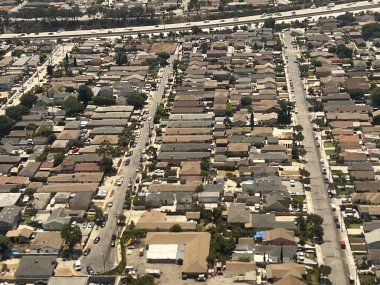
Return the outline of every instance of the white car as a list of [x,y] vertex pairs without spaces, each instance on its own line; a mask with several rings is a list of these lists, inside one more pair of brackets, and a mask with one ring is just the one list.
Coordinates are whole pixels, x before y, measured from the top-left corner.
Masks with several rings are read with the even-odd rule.
[[144,147],[141,152],[144,154],[145,154],[146,150]]
[[295,187],[295,180],[291,179],[290,181],[290,185],[291,187]]

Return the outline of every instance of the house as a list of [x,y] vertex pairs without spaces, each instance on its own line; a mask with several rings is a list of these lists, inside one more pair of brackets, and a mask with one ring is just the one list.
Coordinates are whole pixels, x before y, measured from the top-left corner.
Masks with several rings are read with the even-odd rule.
[[271,230],[267,231],[264,231],[263,234],[262,243],[268,245],[296,245],[296,241],[294,236],[294,232],[284,229],[279,228]]
[[57,264],[56,260],[56,256],[45,256],[23,255],[21,259],[14,275],[16,284],[22,284],[31,283],[35,284],[37,281],[41,282],[46,281],[54,274],[54,270]]
[[46,221],[42,224],[43,229],[47,231],[60,231],[64,224],[68,224],[69,223],[73,220],[80,221],[82,221],[85,213],[85,211],[74,211],[69,209],[59,208],[54,210],[53,210]]
[[380,249],[380,228],[364,234],[367,250],[374,249]]
[[95,193],[91,192],[80,192],[75,194],[75,196],[69,200],[69,203],[68,208],[72,210],[82,210],[87,211],[89,208],[92,202],[93,194]]
[[265,255],[265,262],[272,263],[281,263],[292,262],[297,254],[297,246],[270,245],[263,245],[257,244],[255,247],[255,255]]
[[289,276],[286,276],[277,281],[278,282],[273,283],[273,285],[306,285],[306,283],[302,281],[298,278],[292,275],[287,275]]
[[234,203],[229,205],[227,212],[227,222],[233,224],[242,224],[244,225],[250,222],[251,218],[250,215],[251,217],[250,211],[246,209],[246,204],[242,203]]
[[184,216],[177,216],[177,220],[175,216],[171,216],[168,220],[166,213],[158,212],[160,211],[150,210],[152,211],[147,211],[143,213],[139,219],[136,224],[136,228],[140,229],[155,230],[159,229],[162,230],[169,230],[173,225],[177,224],[184,230],[192,230],[192,231],[196,230],[197,223],[193,221],[187,221]]
[[204,191],[200,193],[198,193],[198,203],[201,204],[211,203],[214,204],[219,204],[221,196],[219,192],[209,191]]
[[39,232],[36,236],[30,243],[31,254],[35,254],[40,255],[40,254],[57,255],[61,249],[63,245],[64,241],[61,236],[60,232],[54,231],[50,231],[52,232]]
[[157,208],[163,206],[170,206],[174,205],[174,197],[173,193],[151,193],[145,197],[145,206],[148,208]]
[[209,255],[211,235],[206,232],[186,232],[176,233],[154,232],[148,232],[145,241],[147,248],[147,263],[169,263],[182,264],[181,273],[182,271],[182,277],[197,277],[201,274],[208,274],[207,256]]
[[268,211],[281,212],[287,212],[289,211],[289,207],[291,203],[291,199],[283,194],[284,193],[274,193],[267,197],[266,200],[266,210]]
[[276,264],[270,264],[266,266],[267,280],[270,282],[275,282],[287,276],[292,276],[297,278],[298,279],[302,279],[302,278],[306,273],[306,269],[304,265],[290,262],[286,263]]
[[29,243],[34,230],[32,227],[24,226],[26,227],[18,227],[17,229],[8,231],[6,235],[6,237],[8,237],[12,243],[18,244]]
[[0,233],[1,233],[5,234],[7,231],[14,230],[16,229],[21,219],[21,207],[19,207],[14,205],[12,206],[7,206],[2,209],[0,213]]

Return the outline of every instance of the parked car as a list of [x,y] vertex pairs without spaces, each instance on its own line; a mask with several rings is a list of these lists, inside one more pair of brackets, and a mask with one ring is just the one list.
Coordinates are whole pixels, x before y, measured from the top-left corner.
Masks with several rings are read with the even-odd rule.
[[83,251],[83,256],[86,256],[90,254],[91,250],[92,249],[88,248]]
[[98,244],[100,240],[100,238],[98,235],[94,240],[94,244]]
[[93,275],[94,273],[94,271],[91,266],[87,266],[87,272],[89,275]]

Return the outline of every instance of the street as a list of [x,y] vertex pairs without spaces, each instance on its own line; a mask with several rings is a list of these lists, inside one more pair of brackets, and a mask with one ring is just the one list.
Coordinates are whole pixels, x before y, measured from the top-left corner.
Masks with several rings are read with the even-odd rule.
[[36,39],[71,38],[94,37],[104,37],[128,35],[136,35],[139,33],[146,33],[150,34],[154,32],[156,33],[174,31],[183,31],[187,30],[191,31],[191,27],[196,26],[202,28],[216,28],[221,26],[226,27],[231,27],[238,25],[257,23],[265,22],[264,20],[272,17],[278,21],[292,21],[297,20],[301,21],[309,17],[318,15],[323,16],[329,15],[334,16],[350,11],[357,12],[370,10],[374,12],[380,10],[380,4],[374,2],[370,3],[367,1],[359,1],[361,2],[350,3],[350,5],[344,4],[338,4],[330,10],[326,10],[325,6],[320,7],[313,9],[308,9],[289,11],[284,12],[280,15],[271,15],[273,16],[261,15],[249,16],[237,18],[230,18],[214,20],[200,21],[194,21],[189,23],[181,22],[183,23],[164,24],[153,26],[140,26],[128,28],[101,29],[69,31],[47,32],[24,34],[4,34],[0,35],[0,39],[5,40],[15,38]]
[[[0,115],[4,115],[5,111],[8,107],[15,106],[20,104],[20,97],[25,93],[32,90],[33,87],[40,84],[43,79],[47,74],[47,66],[50,64],[54,66],[59,64],[63,59],[66,55],[66,53],[70,53],[73,48],[74,48],[75,44],[71,43],[66,44],[57,45],[53,51],[51,57],[44,62],[41,66],[37,67],[35,71],[28,80],[27,79],[15,93],[14,95],[10,97],[7,103],[1,106],[0,111]],[[9,103],[12,99],[13,101]]]
[[312,212],[321,216],[324,220],[323,224],[324,232],[324,243],[320,246],[322,257],[317,259],[332,268],[332,273],[329,277],[331,283],[336,285],[349,284],[349,277],[350,275],[344,250],[340,249],[339,242],[341,238],[340,232],[335,227],[327,191],[327,185],[324,181],[321,171],[320,157],[320,151],[317,147],[315,138],[310,121],[312,117],[308,110],[308,105],[304,88],[300,75],[298,65],[295,61],[300,51],[293,48],[291,43],[292,39],[289,32],[285,32],[284,37],[287,48],[284,54],[288,56],[288,68],[289,76],[292,80],[294,87],[295,100],[299,112],[297,116],[297,121],[302,125],[304,138],[303,144],[307,152],[305,158],[307,162],[305,166],[307,170],[311,173],[311,204]]
[[[141,151],[150,140],[149,133],[152,122],[148,123],[145,123],[143,128],[140,129],[140,136],[136,147],[131,149],[133,151],[133,155],[129,157],[131,162],[128,166],[124,166],[124,159],[121,167],[122,169],[124,180],[122,185],[115,192],[113,199],[113,206],[109,209],[108,216],[108,220],[104,228],[100,229],[97,235],[100,237],[100,242],[93,246],[91,238],[88,243],[91,244],[92,250],[88,256],[81,256],[82,268],[82,272],[86,272],[86,267],[91,266],[95,272],[102,272],[112,269],[118,262],[116,259],[118,247],[113,248],[110,246],[112,234],[118,232],[117,219],[119,215],[124,213],[123,204],[125,200],[129,184],[133,185],[136,179],[137,175],[136,169],[141,168],[140,158],[142,154]],[[157,84],[158,88],[154,95],[150,100],[149,113],[150,118],[154,118],[157,107],[161,102],[165,86],[168,81],[169,74],[172,70],[175,53],[169,60],[170,64],[164,70],[161,83]],[[128,214],[126,223],[128,225]]]

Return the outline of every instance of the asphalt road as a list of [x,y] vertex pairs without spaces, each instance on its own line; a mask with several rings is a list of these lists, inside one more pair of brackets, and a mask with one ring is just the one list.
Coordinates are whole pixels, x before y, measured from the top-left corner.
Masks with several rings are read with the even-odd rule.
[[[18,88],[14,95],[9,98],[7,103],[6,103],[0,107],[0,115],[5,115],[5,110],[9,107],[18,105],[20,102],[20,98],[23,94],[22,88],[24,88],[24,93],[28,92],[35,86],[40,84],[44,77],[47,73],[47,67],[51,61],[51,65],[58,65],[62,61],[66,54],[70,52],[75,45],[72,43],[67,43],[69,44],[57,45],[53,51],[49,59],[45,61],[42,65],[37,67],[34,73],[23,83],[21,87]],[[8,103],[13,99],[12,103]]]
[[[153,122],[146,121],[143,128],[140,129],[140,136],[136,147],[131,149],[133,151],[133,155],[129,157],[131,162],[128,166],[124,166],[124,158],[122,164],[122,171],[124,178],[123,184],[117,189],[113,198],[113,206],[109,209],[108,216],[108,220],[105,227],[99,230],[100,243],[92,245],[92,240],[89,241],[91,249],[91,253],[87,256],[82,256],[81,260],[82,266],[82,272],[86,272],[86,267],[91,266],[95,272],[101,272],[109,270],[115,267],[116,259],[116,251],[117,247],[114,248],[110,247],[111,239],[112,234],[122,229],[117,226],[117,216],[124,213],[123,206],[130,181],[133,186],[137,175],[136,169],[141,168],[140,158],[142,154],[141,151],[150,140],[149,135],[150,130],[149,129]],[[158,88],[154,95],[150,100],[149,105],[149,115],[153,120],[157,107],[161,102],[165,86],[168,81],[168,77],[173,67],[172,63],[175,55],[169,59],[170,64],[165,68],[161,79],[161,83],[158,84]]]
[[331,211],[330,200],[327,193],[327,184],[324,183],[323,176],[321,172],[320,155],[320,151],[316,145],[315,134],[313,134],[312,125],[310,122],[311,115],[308,111],[308,107],[303,84],[300,76],[298,64],[294,62],[298,53],[298,50],[293,49],[291,44],[292,38],[289,32],[285,32],[284,35],[287,48],[284,53],[288,56],[288,66],[289,76],[292,80],[294,87],[295,98],[298,110],[297,121],[302,125],[304,138],[303,143],[307,152],[305,159],[307,161],[306,168],[311,174],[311,197],[313,209],[315,213],[323,217],[324,221],[323,225],[324,231],[324,242],[321,246],[324,264],[332,267],[332,273],[329,278],[333,285],[340,285],[349,284],[348,278],[350,275],[344,250],[340,249],[339,242],[341,238],[340,232],[336,229],[333,219],[333,212]]
[[23,34],[4,34],[0,35],[0,39],[4,40],[14,38],[39,39],[69,38],[100,37],[104,37],[128,35],[135,35],[139,33],[156,33],[174,31],[180,31],[191,30],[191,26],[197,26],[201,28],[214,28],[256,23],[260,22],[264,22],[265,19],[271,17],[279,21],[290,20],[302,20],[310,16],[314,16],[319,15],[323,16],[328,15],[336,15],[344,13],[348,11],[356,11],[369,10],[374,11],[380,9],[380,4],[375,2],[371,3],[367,1],[359,1],[361,2],[350,3],[350,7],[345,4],[341,4],[337,5],[330,10],[326,10],[326,7],[320,7],[313,9],[296,10],[284,12],[280,15],[264,16],[260,15],[235,18],[230,18],[206,21],[201,21],[186,23],[165,24],[154,26],[146,26],[122,28],[108,29],[79,30],[71,31],[50,32]]

